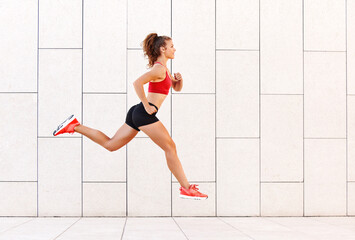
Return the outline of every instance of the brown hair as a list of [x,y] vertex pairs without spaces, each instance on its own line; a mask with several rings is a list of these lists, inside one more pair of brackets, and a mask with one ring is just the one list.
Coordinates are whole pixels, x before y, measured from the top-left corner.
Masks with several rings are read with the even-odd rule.
[[171,38],[167,36],[158,36],[157,33],[150,33],[144,40],[141,44],[143,47],[144,56],[148,56],[149,62],[148,67],[152,67],[154,63],[160,55],[161,54],[160,49],[161,46],[166,47],[166,40],[171,40]]

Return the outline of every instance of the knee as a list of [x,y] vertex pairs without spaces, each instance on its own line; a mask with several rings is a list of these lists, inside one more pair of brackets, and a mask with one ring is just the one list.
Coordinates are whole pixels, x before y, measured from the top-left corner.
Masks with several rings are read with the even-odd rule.
[[108,151],[113,152],[118,150],[119,148],[116,147],[111,144],[110,144],[109,140],[104,146],[104,149],[105,147]]
[[176,146],[173,140],[171,140],[167,143],[166,148],[166,150],[164,151],[168,152],[172,152],[176,153]]
[[113,152],[117,150],[118,149],[114,149],[113,147],[107,146],[109,147],[105,147],[109,152]]

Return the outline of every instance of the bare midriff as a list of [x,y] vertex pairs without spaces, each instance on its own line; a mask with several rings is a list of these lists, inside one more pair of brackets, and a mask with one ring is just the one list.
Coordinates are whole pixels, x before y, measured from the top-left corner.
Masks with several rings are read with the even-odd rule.
[[[148,102],[150,102],[157,106],[158,108],[159,110],[161,106],[165,99],[168,95],[163,94],[159,93],[148,92],[147,98]],[[167,70],[169,75],[170,79],[173,79],[171,75],[169,70]],[[155,82],[159,82],[164,80],[160,80],[158,81],[152,81]]]
[[147,98],[148,102],[149,102],[155,105],[160,109],[161,106],[167,96],[167,95],[159,93],[148,92],[148,94]]

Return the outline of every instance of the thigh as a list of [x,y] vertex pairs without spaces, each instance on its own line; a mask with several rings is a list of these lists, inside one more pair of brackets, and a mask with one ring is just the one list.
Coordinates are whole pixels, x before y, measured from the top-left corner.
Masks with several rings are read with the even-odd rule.
[[154,142],[161,148],[165,151],[167,151],[175,148],[175,144],[172,139],[164,125],[159,121],[156,122],[148,125],[140,126],[139,129],[141,130],[151,138],[153,142]]
[[125,145],[129,142],[137,135],[139,131],[136,130],[131,127],[125,123],[118,129],[118,130],[114,136],[105,144],[107,144],[107,148],[113,151],[119,149]]

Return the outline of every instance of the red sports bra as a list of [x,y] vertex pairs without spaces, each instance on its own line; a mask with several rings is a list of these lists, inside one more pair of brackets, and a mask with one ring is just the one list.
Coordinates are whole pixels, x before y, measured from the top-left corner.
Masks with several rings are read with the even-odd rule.
[[[170,88],[172,84],[172,82],[168,73],[168,71],[166,71],[166,77],[163,81],[157,82],[149,82],[148,92],[161,93],[167,95],[168,95]],[[164,65],[159,62],[155,62],[158,63],[164,66]]]

